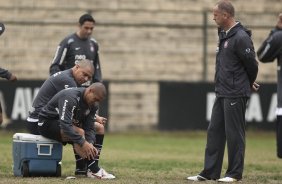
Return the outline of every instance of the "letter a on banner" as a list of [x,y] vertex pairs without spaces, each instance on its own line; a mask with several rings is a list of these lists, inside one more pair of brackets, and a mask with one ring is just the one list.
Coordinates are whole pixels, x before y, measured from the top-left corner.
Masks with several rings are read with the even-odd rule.
[[276,113],[275,113],[277,105],[277,93],[274,93],[271,98],[271,100],[268,113],[267,118],[267,122],[272,122],[276,120]]
[[208,93],[207,94],[207,100],[206,115],[206,120],[208,121],[212,120],[211,119],[212,108],[216,97],[214,92],[210,92]]
[[262,112],[261,107],[260,99],[258,94],[256,93],[255,93],[251,95],[248,106],[246,113],[246,121],[252,122],[253,121],[258,122],[262,122],[263,120]]
[[19,118],[19,116],[21,120],[25,120],[27,117],[28,113],[28,109],[30,108],[32,101],[32,89],[30,88],[17,88],[15,94],[14,100],[13,107],[11,115],[11,119],[15,120]]

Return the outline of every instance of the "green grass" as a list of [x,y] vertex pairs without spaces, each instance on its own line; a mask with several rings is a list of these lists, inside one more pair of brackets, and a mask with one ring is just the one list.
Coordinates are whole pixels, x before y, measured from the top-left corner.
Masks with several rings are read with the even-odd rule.
[[[64,147],[62,166],[62,178],[46,178],[42,177],[32,178],[28,178],[14,177],[12,169],[13,160],[12,155],[12,138],[13,132],[6,132],[2,130],[0,133],[0,153],[1,157],[0,162],[0,183],[10,184],[23,183],[33,184],[54,183],[102,183],[125,184],[169,184],[192,183],[184,179],[188,176],[196,174],[203,168],[203,161],[206,138],[206,132],[191,132],[147,132],[139,133],[135,132],[127,133],[108,133],[105,138],[104,146],[100,160],[100,165],[110,172],[114,173],[118,179],[111,181],[106,181],[92,180],[88,178],[80,177],[74,180],[64,180],[68,176],[73,175],[74,167],[74,157],[72,151],[72,147],[68,145]],[[247,144],[245,162],[245,168],[243,178],[243,183],[282,183],[282,161],[276,157],[276,149],[275,134],[272,132],[247,131]],[[222,175],[227,167],[227,159],[225,156]],[[213,181],[208,183],[217,183]]]

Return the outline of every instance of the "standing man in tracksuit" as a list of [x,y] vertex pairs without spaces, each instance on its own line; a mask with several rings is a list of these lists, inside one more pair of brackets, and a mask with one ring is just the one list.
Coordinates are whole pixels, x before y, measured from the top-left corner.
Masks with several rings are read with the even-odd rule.
[[270,33],[266,39],[262,44],[258,50],[257,52],[258,58],[261,62],[266,63],[275,61],[276,58],[277,60],[277,76],[278,80],[277,85],[277,94],[278,100],[276,112],[277,117],[276,124],[276,132],[277,152],[277,156],[282,159],[282,74],[281,70],[282,64],[282,13],[280,13],[278,17],[278,20],[276,25],[274,29],[272,29]]
[[[91,80],[90,80],[83,85],[87,86],[91,83],[98,82],[102,82],[102,75],[99,56],[99,47],[97,41],[93,38],[91,36],[96,22],[93,17],[89,14],[83,14],[79,19],[78,31],[68,36],[62,40],[57,48],[55,55],[50,67],[50,75],[51,75],[59,71],[62,71],[73,67],[78,60],[87,59],[91,61],[95,69],[95,72]],[[98,166],[99,158],[103,145],[105,129],[103,125],[99,124],[95,124],[95,126],[99,126],[100,133],[97,133],[96,136],[95,147],[99,150],[99,154],[97,156],[95,162]],[[84,161],[76,153],[76,167],[75,174],[86,174]],[[115,177],[111,174],[107,173],[104,169],[97,167],[96,172],[97,170],[98,175],[102,175],[101,179],[114,179]]]
[[[221,182],[234,182],[242,179],[244,165],[245,145],[245,115],[247,102],[251,94],[252,89],[257,90],[258,86],[255,82],[258,71],[258,64],[255,58],[255,53],[251,37],[251,32],[242,26],[240,22],[235,21],[235,11],[233,6],[229,1],[223,0],[217,3],[213,10],[214,20],[219,27],[218,32],[219,39],[216,57],[215,88],[216,97],[212,111],[211,120],[207,132],[207,142],[205,152],[204,170],[198,175],[189,177],[186,179],[194,181],[217,180]],[[226,141],[228,152],[228,167],[224,177],[220,179]]]

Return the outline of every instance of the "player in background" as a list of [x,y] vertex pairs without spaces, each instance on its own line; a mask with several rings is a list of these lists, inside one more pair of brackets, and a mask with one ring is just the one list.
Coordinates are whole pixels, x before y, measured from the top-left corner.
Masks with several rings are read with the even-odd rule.
[[68,36],[62,40],[57,48],[55,55],[50,67],[49,71],[51,75],[57,72],[72,68],[78,60],[87,59],[91,61],[95,69],[95,73],[93,77],[91,82],[102,82],[102,76],[100,63],[99,56],[99,47],[97,41],[91,36],[95,25],[95,21],[93,17],[88,14],[83,14],[79,19],[78,31]]
[[[17,81],[17,77],[13,74],[7,70],[2,68],[0,68],[0,77],[3,78],[8,79],[6,80],[13,81],[11,82]],[[2,110],[1,101],[0,103],[0,126],[3,122],[3,117]],[[0,36],[4,33],[5,29],[5,27],[3,23],[0,23]]]
[[277,58],[277,99],[278,99],[276,111],[276,117],[277,115],[276,124],[276,132],[277,152],[277,156],[282,159],[282,74],[281,70],[282,64],[282,13],[280,13],[278,17],[278,20],[276,26],[270,32],[270,33],[259,48],[257,52],[257,55],[259,60],[264,63],[272,62],[276,60]]
[[[3,78],[8,79],[6,80],[13,81],[11,82],[17,81],[17,77],[13,74],[8,71],[8,70],[1,68],[0,69],[0,77]],[[1,102],[0,103],[0,126],[3,122],[3,116]]]
[[[99,56],[99,47],[97,41],[92,37],[92,33],[96,22],[93,17],[89,14],[84,14],[79,18],[78,25],[78,29],[74,34],[69,35],[62,40],[56,50],[55,55],[50,67],[50,75],[54,74],[54,73],[68,69],[74,66],[76,62],[83,59],[87,59],[91,61],[95,69],[95,72],[91,80],[82,85],[88,86],[91,83],[98,82],[102,82],[102,75]],[[97,173],[102,173],[103,176],[102,179],[111,179],[116,178],[111,174],[107,173],[104,169],[98,167],[99,158],[103,145],[105,130],[104,125],[95,123],[95,126],[100,126],[95,128],[100,130],[96,133],[96,137],[95,146],[99,151],[99,153],[94,164],[97,165],[96,169]],[[86,173],[84,161],[76,153],[76,166],[75,175],[84,174]],[[107,119],[103,118],[102,122],[105,123]]]

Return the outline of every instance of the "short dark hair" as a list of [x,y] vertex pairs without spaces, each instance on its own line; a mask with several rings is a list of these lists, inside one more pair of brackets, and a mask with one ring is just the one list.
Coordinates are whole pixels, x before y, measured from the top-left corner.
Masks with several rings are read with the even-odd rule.
[[233,17],[235,16],[235,10],[233,6],[230,1],[226,0],[222,0],[218,2],[217,5],[218,5],[218,9],[225,12],[229,14]]
[[87,14],[83,14],[79,19],[79,24],[82,25],[87,21],[95,23],[96,22],[94,18],[89,14],[85,13]]

